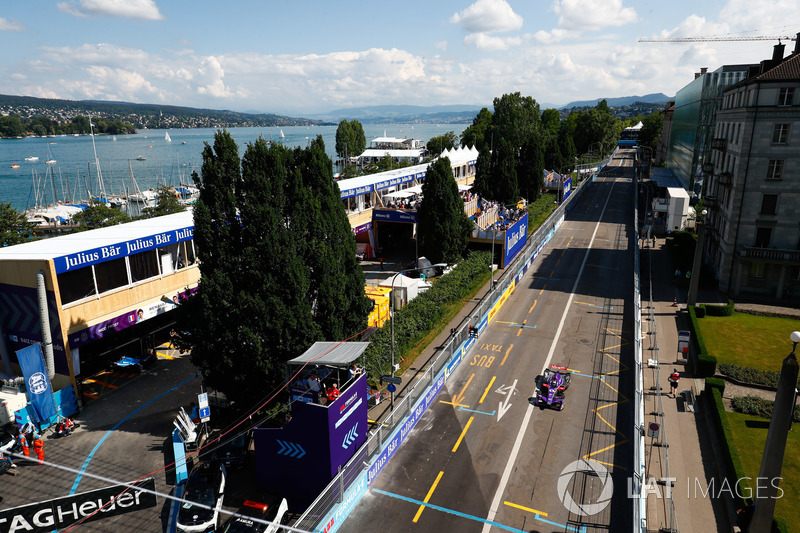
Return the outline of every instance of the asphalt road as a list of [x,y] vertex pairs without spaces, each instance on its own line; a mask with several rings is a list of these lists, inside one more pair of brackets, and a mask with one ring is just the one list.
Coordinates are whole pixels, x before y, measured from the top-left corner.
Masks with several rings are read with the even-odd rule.
[[[632,453],[628,439],[632,421],[632,347],[633,237],[631,233],[633,152],[623,152],[585,194],[470,353],[388,466],[383,470],[343,526],[348,532],[380,528],[381,532],[418,530],[427,531],[614,531],[632,528],[631,503],[626,496]],[[536,408],[531,401],[538,376],[551,364],[563,365],[573,372],[564,410]],[[563,474],[568,465],[583,458],[597,461],[593,468],[585,464]]]

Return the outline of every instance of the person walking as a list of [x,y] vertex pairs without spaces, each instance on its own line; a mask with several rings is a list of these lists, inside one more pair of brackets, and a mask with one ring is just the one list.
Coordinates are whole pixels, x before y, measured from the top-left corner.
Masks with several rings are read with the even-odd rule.
[[36,434],[34,437],[33,444],[34,450],[37,456],[40,465],[44,463],[43,441],[40,434]]
[[677,369],[673,369],[673,371],[668,378],[670,386],[670,391],[674,398],[676,394],[680,377],[680,375]]
[[25,457],[29,457],[30,452],[29,451],[29,442],[27,436],[21,429],[18,433],[16,438],[18,446],[21,448],[22,452]]

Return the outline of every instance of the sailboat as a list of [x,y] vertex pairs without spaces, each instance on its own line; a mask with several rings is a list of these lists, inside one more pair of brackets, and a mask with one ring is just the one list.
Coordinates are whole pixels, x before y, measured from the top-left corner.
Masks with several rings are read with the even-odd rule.
[[283,131],[281,128],[280,133],[280,137],[281,139],[285,138],[285,136]]
[[167,142],[171,142],[171,138],[168,132],[166,132],[165,135],[165,141]]
[[49,143],[48,146],[48,157],[45,162],[49,165],[53,165],[57,163],[57,160],[52,157],[52,154],[50,149],[49,144],[55,144],[53,143]]

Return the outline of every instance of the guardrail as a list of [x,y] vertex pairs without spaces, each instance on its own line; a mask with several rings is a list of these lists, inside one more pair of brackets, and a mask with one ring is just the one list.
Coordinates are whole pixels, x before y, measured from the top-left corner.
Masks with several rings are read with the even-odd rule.
[[646,500],[643,493],[643,488],[645,477],[644,385],[642,317],[640,265],[640,258],[638,242],[639,230],[638,213],[639,209],[638,202],[638,176],[634,175],[634,215],[633,220],[634,230],[632,234],[634,251],[633,290],[634,312],[634,357],[635,367],[634,390],[634,433],[631,485],[631,495],[636,495],[631,500],[633,508],[633,532],[638,533],[645,533],[647,528],[646,509]]
[[[470,320],[459,325],[442,350],[429,364],[421,376],[406,390],[401,398],[396,397],[395,409],[384,419],[380,421],[364,444],[295,523],[294,527],[311,531],[323,530],[327,533],[334,533],[339,528],[375,478],[383,469],[446,383],[449,377],[489,324],[490,319],[502,305],[547,243],[596,176],[583,181],[562,204],[557,207],[544,224],[528,237],[528,243],[513,262],[495,282],[495,286],[484,294]],[[470,324],[477,324],[478,334],[472,337],[468,330]],[[601,169],[613,159],[613,154],[597,167]]]

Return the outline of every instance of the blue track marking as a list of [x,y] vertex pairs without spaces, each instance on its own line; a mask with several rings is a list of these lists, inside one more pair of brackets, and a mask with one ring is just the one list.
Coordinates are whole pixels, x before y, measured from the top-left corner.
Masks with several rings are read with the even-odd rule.
[[80,472],[76,478],[69,494],[75,494],[82,478],[82,475],[85,471],[94,455],[107,438],[126,421],[134,415],[152,403],[180,387],[199,376],[199,374],[195,374],[195,375],[185,380],[172,388],[153,398],[149,401],[145,403],[122,419],[107,432],[94,447],[87,457],[80,470]]
[[490,413],[481,411],[468,409],[462,406],[458,408],[461,409],[459,410],[465,411],[493,416],[496,414],[496,410],[494,410]]
[[[170,513],[166,531],[168,533],[174,533],[177,529],[177,518],[182,502],[175,500],[171,501]],[[183,498],[185,486],[185,483],[181,483],[175,487],[174,494],[175,498]]]
[[[405,501],[464,518],[479,522],[508,531],[516,533],[527,533],[527,531],[508,526],[480,517],[442,507],[404,496],[372,488],[371,491],[387,496]],[[586,525],[577,528],[545,519],[536,514],[534,518],[542,522],[561,528],[578,533],[585,533],[586,529]]]
[[573,375],[586,377],[596,379],[598,379],[602,381],[605,381],[605,377],[604,375],[598,376],[594,375],[584,374],[578,372],[574,372]]

